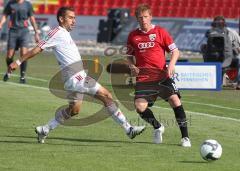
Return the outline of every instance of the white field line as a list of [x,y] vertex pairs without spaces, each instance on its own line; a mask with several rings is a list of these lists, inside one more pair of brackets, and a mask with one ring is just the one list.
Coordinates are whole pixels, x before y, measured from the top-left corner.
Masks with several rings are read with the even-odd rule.
[[4,84],[12,85],[20,87],[31,88],[39,89],[44,90],[49,90],[49,88],[45,87],[41,87],[27,84],[23,84],[11,82],[4,82],[0,80],[1,85],[0,83],[0,85],[3,86],[4,86]]
[[[225,120],[229,120],[233,121],[240,122],[240,119],[233,118],[229,117],[218,116],[205,113],[196,112],[190,111],[184,111],[187,113],[195,115],[204,116],[212,118],[222,119]],[[172,109],[170,108],[166,108],[155,106],[152,107],[166,110],[171,110],[172,112]]]
[[234,108],[222,106],[219,105],[209,104],[204,103],[194,102],[182,100],[182,102],[187,103],[201,105],[213,107],[218,108],[232,110],[240,111],[240,109],[238,108]]
[[[26,76],[26,79],[35,80],[37,81],[48,82],[48,80],[38,78]],[[19,77],[19,75],[15,74],[11,74],[11,77]],[[0,73],[0,74],[4,75],[6,73]]]
[[[196,112],[190,111],[186,111],[186,113],[202,116],[210,117],[212,118],[216,118],[220,119],[233,121],[240,122],[240,119],[233,118],[229,117],[218,116],[205,113]],[[5,84],[17,86],[21,87],[32,88],[44,90],[48,90],[49,92],[49,89],[45,87],[33,86],[35,85],[22,84],[11,82],[6,82],[0,81],[1,85],[3,85],[3,82]],[[173,110],[170,108],[166,108],[155,106],[152,107],[162,109],[169,110]],[[232,108],[230,109],[234,109],[236,108]],[[239,110],[238,108],[237,110]]]

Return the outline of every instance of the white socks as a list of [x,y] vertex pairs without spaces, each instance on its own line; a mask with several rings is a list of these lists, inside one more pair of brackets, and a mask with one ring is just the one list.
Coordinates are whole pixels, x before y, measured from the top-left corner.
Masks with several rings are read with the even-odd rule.
[[54,118],[50,120],[47,125],[51,131],[52,130],[55,129],[60,123]]
[[[128,133],[130,129],[131,125],[128,122],[126,118],[119,108],[113,103],[112,104],[106,107],[107,111],[111,114],[112,118],[125,129],[126,133]],[[72,117],[66,112],[66,109],[62,109],[56,112],[55,118],[51,119],[47,124],[43,126],[46,131],[49,130],[49,131],[55,129],[55,128],[66,120]]]
[[124,128],[127,133],[129,132],[131,126],[128,122],[126,118],[119,108],[113,103],[112,104],[106,107],[107,111],[111,114],[113,119]]
[[60,123],[64,123],[64,121],[72,117],[71,116],[71,115],[68,114],[66,110],[67,109],[62,109],[58,111],[57,111],[55,115],[55,118],[51,119],[48,123],[49,124],[44,125],[44,129],[52,130],[56,128]]

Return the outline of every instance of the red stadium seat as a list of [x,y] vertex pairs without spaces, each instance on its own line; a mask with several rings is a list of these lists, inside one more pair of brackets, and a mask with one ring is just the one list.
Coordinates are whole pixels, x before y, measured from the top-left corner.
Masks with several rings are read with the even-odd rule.
[[58,9],[58,5],[49,4],[47,7],[47,13],[50,14],[55,14],[53,15],[57,14]]
[[186,8],[184,7],[179,6],[179,8],[178,8],[176,17],[184,17],[186,12]]
[[71,0],[59,0],[59,6],[68,5],[69,5],[69,1]]
[[222,15],[227,18],[229,18],[230,14],[230,10],[232,9],[229,8],[223,8],[222,11]]
[[114,1],[112,0],[106,0],[106,4],[108,8],[112,8],[114,3]]
[[187,7],[188,5],[188,0],[178,0],[178,2],[179,6],[183,7]]
[[206,7],[207,6],[206,1],[208,0],[196,0],[198,1],[193,1],[193,4],[195,2],[197,4],[194,4],[198,7]]
[[114,0],[114,3],[112,5],[113,8],[119,8],[123,7],[123,1],[121,0]]
[[217,7],[216,7],[212,9],[213,17],[221,15],[223,15],[223,8]]
[[97,0],[96,3],[97,7],[98,6],[106,7],[107,5],[106,1],[104,0]]
[[[79,1],[77,0],[68,0],[68,5],[73,6],[80,4],[79,3]],[[63,3],[62,3],[62,4],[66,5]]]
[[160,11],[158,7],[153,7],[152,10],[152,14],[155,18],[156,17],[160,16]]
[[44,4],[40,4],[39,6],[38,4],[38,11],[37,9],[36,13],[41,14],[46,14],[45,9],[45,5]]
[[230,8],[229,10],[229,14],[228,18],[239,18],[239,14],[238,10],[239,12],[238,8]]
[[205,6],[209,8],[209,7],[214,8],[215,7],[219,7],[219,4],[221,6],[218,1],[219,0],[215,1],[217,0],[206,0],[205,2]]
[[233,7],[238,8],[240,8],[240,1],[239,0],[235,0],[235,2],[233,2]]
[[184,17],[187,17],[194,18],[195,16],[196,9],[192,7],[187,7],[186,6],[185,11]]
[[[76,12],[77,14],[86,15],[96,15],[107,16],[107,9],[112,8],[129,8],[132,16],[134,16],[134,12],[138,4],[145,3],[149,4],[153,12],[153,16],[160,17],[190,17],[207,18],[211,18],[217,15],[223,15],[229,18],[235,18],[239,17],[240,0],[149,0],[128,0],[124,1],[118,0],[112,1],[114,0],[59,0],[59,5],[69,3],[67,4],[72,5],[77,9]],[[43,7],[39,7],[38,11],[47,11]],[[50,7],[49,12],[53,13],[55,7]]]
[[171,1],[173,0],[168,0],[170,1],[160,1],[160,6],[164,8],[166,8],[170,6],[171,5]]

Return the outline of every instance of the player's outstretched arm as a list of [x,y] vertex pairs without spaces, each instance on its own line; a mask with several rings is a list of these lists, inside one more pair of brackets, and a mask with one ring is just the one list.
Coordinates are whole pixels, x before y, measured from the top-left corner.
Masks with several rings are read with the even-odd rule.
[[10,73],[21,65],[21,63],[35,56],[43,50],[39,47],[37,45],[36,47],[29,51],[18,59],[10,64],[8,70],[9,74]]

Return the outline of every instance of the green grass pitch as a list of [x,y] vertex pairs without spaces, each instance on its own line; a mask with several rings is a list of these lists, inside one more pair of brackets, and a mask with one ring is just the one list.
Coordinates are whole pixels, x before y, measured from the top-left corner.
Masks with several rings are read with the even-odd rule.
[[[48,82],[51,78],[58,70],[57,63],[52,54],[43,53],[35,58],[30,60],[28,64],[27,79],[27,84],[23,85],[19,84],[19,70],[15,71],[9,82],[0,82],[0,171],[11,170],[30,170],[34,171],[43,170],[53,170],[60,171],[62,170],[115,171],[161,171],[198,171],[215,170],[219,171],[234,170],[239,170],[240,148],[240,91],[232,90],[224,90],[219,92],[209,91],[182,91],[182,101],[186,111],[189,122],[189,130],[192,143],[192,148],[183,148],[179,146],[180,140],[180,132],[174,121],[174,115],[168,104],[162,101],[158,101],[152,109],[156,115],[165,125],[166,130],[164,136],[164,140],[163,144],[157,145],[152,143],[152,128],[148,125],[146,130],[142,135],[138,136],[133,140],[128,139],[123,130],[110,118],[94,124],[86,126],[61,126],[51,132],[45,144],[38,144],[34,130],[35,126],[47,123],[48,120],[54,117],[55,110],[59,107],[66,104],[66,100],[58,98],[50,93],[48,89]],[[201,159],[199,152],[200,145],[206,139],[215,139],[220,142],[223,148],[223,153],[220,160],[213,162],[207,162]],[[101,108],[101,105],[86,101],[83,105],[81,112],[77,119],[88,116]],[[129,111],[120,102],[120,107],[131,122],[137,124],[145,124],[134,111]],[[100,83],[113,92],[111,84],[109,80],[109,75],[104,71],[100,78]],[[0,63],[0,73],[1,80],[6,68],[4,58],[5,54],[1,54]],[[113,59],[101,57],[99,59],[104,66]]]

